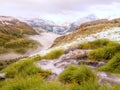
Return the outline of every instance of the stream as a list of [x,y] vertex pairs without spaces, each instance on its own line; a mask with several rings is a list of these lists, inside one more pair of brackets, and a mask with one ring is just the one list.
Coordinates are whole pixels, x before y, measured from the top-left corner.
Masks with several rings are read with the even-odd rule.
[[[104,65],[106,63],[102,62],[94,62],[96,63],[90,62],[89,63],[85,61],[88,59],[85,58],[88,54],[90,51],[91,50],[81,50],[77,49],[79,50],[69,51],[69,53],[62,55],[59,59],[49,60],[45,60],[37,61],[36,64],[37,66],[45,70],[50,70],[54,73],[50,76],[49,76],[47,80],[52,80],[56,78],[57,78],[57,77],[67,66],[72,65],[79,65],[83,63],[87,65],[93,70],[95,71],[95,69],[99,67]],[[111,85],[114,84],[120,84],[120,76],[114,75],[109,73],[103,72],[96,72],[96,76],[97,75],[99,79],[98,81],[99,83],[103,83],[107,84],[106,83]]]

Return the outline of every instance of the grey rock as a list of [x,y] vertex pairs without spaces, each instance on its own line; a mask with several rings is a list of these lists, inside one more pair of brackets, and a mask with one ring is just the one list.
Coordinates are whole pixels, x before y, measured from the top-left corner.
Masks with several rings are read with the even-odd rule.
[[6,73],[0,73],[0,80],[5,80],[5,77]]
[[100,67],[106,64],[105,62],[99,62],[97,66],[98,67]]

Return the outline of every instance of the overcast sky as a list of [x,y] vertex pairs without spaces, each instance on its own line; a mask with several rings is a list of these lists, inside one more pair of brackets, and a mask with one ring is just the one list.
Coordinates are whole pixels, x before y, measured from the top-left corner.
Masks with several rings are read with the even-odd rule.
[[65,22],[74,21],[78,19],[78,18],[86,16],[90,14],[93,14],[100,18],[111,17],[119,17],[120,15],[120,0],[0,0],[0,15],[10,16],[19,17],[23,17],[27,18],[38,17],[46,19],[56,21],[54,22],[61,23]]

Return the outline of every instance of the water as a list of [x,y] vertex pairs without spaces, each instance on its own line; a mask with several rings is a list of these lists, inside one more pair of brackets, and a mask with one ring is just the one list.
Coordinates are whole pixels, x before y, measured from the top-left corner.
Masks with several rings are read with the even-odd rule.
[[[62,55],[59,59],[49,60],[43,60],[36,62],[37,66],[45,70],[50,70],[54,73],[52,75],[47,78],[47,80],[52,80],[56,78],[61,72],[63,72],[64,69],[68,66],[73,64],[76,65],[80,65],[80,63],[84,63],[88,65],[92,70],[94,70],[100,66],[104,65],[105,64],[104,62],[100,62],[96,63],[97,62],[93,63],[89,63],[85,61],[87,60],[82,58],[76,59],[74,56],[74,58],[72,57],[74,53],[74,51],[70,51],[69,53]],[[120,84],[120,76],[118,76],[104,72],[96,72],[97,77],[98,75],[99,81],[97,82],[102,83],[106,83],[111,85],[112,84]],[[84,49],[83,52],[85,52],[84,54],[86,54],[86,51]],[[80,55],[84,53],[82,53],[77,54]]]
[[41,67],[41,68],[45,70],[49,70],[58,75],[64,70],[62,67],[58,68],[55,66],[55,60],[43,60],[38,62],[37,61],[37,65]]
[[97,72],[97,76],[99,77],[99,83],[107,83],[112,85],[113,84],[120,84],[120,76],[114,75],[109,73],[103,72]]
[[68,65],[74,64],[78,64],[77,60],[73,59],[70,59],[71,52],[62,56],[58,59],[52,60],[45,60],[39,61],[36,63],[37,65],[38,66],[45,70],[50,70],[55,74],[59,75]]

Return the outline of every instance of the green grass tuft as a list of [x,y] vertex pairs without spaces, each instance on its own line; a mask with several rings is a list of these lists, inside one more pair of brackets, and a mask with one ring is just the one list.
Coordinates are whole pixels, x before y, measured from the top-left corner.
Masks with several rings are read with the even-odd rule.
[[97,70],[104,71],[115,73],[119,73],[120,75],[120,53],[118,53],[109,61],[108,62],[108,63],[102,67],[101,67]]
[[94,41],[81,44],[80,43],[80,48],[85,49],[95,49],[106,46],[110,41],[107,39],[99,39]]
[[116,53],[120,52],[120,44],[118,43],[110,42],[112,43],[110,43],[106,46],[102,48],[100,48],[90,52],[89,55],[89,59],[94,60],[101,61],[105,61],[111,59]]
[[77,66],[71,66],[67,68],[67,69],[63,71],[59,77],[59,80],[63,83],[76,83],[80,84],[85,81],[93,80],[94,81],[96,77],[92,71],[86,66],[83,65],[79,67]]
[[11,80],[5,81],[4,80],[4,84],[1,84],[4,86],[1,86],[0,90],[39,90],[39,89],[44,82],[45,81],[41,78],[37,76],[32,76],[30,77],[24,77],[20,78],[22,77],[17,77]]
[[48,53],[44,56],[42,57],[45,59],[57,59],[58,58],[65,53],[65,51],[61,49],[57,50],[54,50]]
[[22,60],[12,64],[7,67],[0,72],[6,72],[7,74],[6,73],[6,78],[14,78],[19,76],[20,77],[24,77],[38,74],[40,76],[45,76],[46,77],[50,74],[52,73],[49,71],[45,71],[37,67],[36,66],[34,63],[35,61],[40,60],[41,60],[41,57],[39,56],[34,56],[36,57],[25,59],[27,60]]

